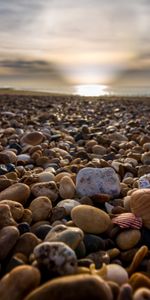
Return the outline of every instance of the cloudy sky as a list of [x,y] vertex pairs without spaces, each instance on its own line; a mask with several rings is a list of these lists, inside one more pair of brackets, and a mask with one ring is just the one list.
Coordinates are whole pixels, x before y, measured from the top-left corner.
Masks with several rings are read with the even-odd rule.
[[59,87],[61,89],[78,84],[109,84],[113,86],[136,85],[150,85],[150,0],[144,0],[68,0],[0,0],[0,86],[8,86],[45,89],[50,89]]

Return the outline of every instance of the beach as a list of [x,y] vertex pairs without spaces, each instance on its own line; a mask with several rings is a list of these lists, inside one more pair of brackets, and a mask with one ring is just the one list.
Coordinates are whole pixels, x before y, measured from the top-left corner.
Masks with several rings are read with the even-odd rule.
[[8,300],[64,300],[97,299],[120,300],[129,299],[133,300],[150,299],[150,97],[105,96],[97,97],[83,97],[75,95],[46,94],[1,91],[0,96],[0,300]]

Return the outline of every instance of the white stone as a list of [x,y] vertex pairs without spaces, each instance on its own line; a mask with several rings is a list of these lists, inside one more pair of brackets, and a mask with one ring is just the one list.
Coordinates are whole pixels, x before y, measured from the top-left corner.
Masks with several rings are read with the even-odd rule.
[[138,183],[139,188],[143,188],[141,189],[146,188],[150,188],[150,173],[146,174],[140,177]]
[[79,195],[84,196],[91,196],[102,193],[111,195],[112,197],[117,196],[120,194],[120,183],[118,175],[116,173],[113,168],[109,167],[103,168],[95,168],[87,167],[80,170],[77,175],[76,182],[76,190]]

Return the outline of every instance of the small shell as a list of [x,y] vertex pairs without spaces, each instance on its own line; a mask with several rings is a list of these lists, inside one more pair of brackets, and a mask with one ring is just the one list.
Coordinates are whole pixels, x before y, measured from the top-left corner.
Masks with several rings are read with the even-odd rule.
[[118,216],[112,219],[112,221],[113,223],[118,225],[119,227],[125,229],[123,228],[127,228],[140,229],[142,226],[142,221],[141,217],[137,217],[132,213],[123,213]]

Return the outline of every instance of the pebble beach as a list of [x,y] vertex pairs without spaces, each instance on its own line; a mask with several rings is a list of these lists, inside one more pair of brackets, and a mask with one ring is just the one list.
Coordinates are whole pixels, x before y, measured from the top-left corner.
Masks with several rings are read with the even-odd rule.
[[30,95],[0,94],[0,101],[0,300],[82,300],[86,299],[97,300],[150,300],[150,97],[85,97],[61,95]]

